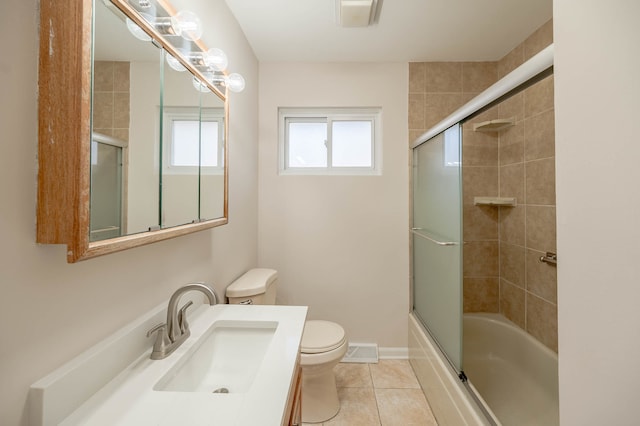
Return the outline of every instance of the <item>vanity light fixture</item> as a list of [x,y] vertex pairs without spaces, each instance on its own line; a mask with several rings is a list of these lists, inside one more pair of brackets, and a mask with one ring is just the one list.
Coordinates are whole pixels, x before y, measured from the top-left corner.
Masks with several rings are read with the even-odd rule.
[[134,21],[127,17],[126,20],[126,25],[129,31],[133,36],[142,41],[151,41],[151,37],[136,23]]
[[164,17],[152,18],[148,21],[162,34],[174,36],[180,36],[189,41],[198,41],[202,35],[203,29],[202,24],[199,18],[194,12],[184,10],[186,11],[181,11],[174,15],[169,17]]
[[200,52],[190,52],[185,55],[190,62],[196,66],[206,71],[210,70],[214,71],[223,72],[226,68],[228,64],[228,60],[226,54],[220,48],[211,48],[206,51]]
[[173,56],[169,54],[168,54],[164,57],[166,57],[166,61],[169,66],[174,70],[179,72],[183,72],[187,70],[187,69],[178,59]]
[[225,77],[225,84],[227,88],[233,92],[238,93],[243,91],[245,87],[245,80],[241,74],[237,73],[232,73]]

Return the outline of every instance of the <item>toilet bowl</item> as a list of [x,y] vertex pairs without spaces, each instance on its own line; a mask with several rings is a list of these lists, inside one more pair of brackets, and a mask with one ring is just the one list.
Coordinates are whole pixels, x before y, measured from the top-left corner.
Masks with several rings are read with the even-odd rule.
[[[310,320],[305,323],[301,344],[300,365],[302,369],[302,423],[321,423],[335,416],[340,408],[333,368],[338,364],[347,351],[348,344],[345,331],[340,325],[330,321],[320,320]],[[227,287],[226,292],[230,304],[262,304],[267,305],[275,303],[277,280],[277,271],[272,269],[256,268],[247,272]]]
[[333,417],[338,413],[340,406],[333,369],[339,362],[345,354],[348,346],[344,330],[340,325],[329,321],[317,320],[310,320],[305,323],[301,345],[302,389],[302,423],[318,423],[323,422]]

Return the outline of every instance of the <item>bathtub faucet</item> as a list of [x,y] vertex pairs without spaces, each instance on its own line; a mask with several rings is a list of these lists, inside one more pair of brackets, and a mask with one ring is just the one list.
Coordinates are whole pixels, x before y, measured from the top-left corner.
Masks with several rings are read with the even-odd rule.
[[166,323],[162,323],[155,326],[147,332],[147,337],[152,336],[150,335],[157,331],[156,340],[150,358],[155,360],[164,359],[182,344],[190,336],[190,331],[186,315],[186,311],[193,303],[191,300],[178,310],[178,303],[182,295],[189,291],[196,290],[202,292],[207,298],[210,305],[215,305],[218,299],[215,291],[202,283],[190,283],[176,290],[170,298],[167,310],[167,319]]

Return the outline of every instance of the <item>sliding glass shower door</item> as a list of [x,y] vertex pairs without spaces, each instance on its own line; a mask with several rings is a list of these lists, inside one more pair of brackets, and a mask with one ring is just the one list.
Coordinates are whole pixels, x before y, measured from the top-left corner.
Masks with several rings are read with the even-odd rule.
[[413,255],[413,309],[455,368],[460,372],[462,367],[462,256],[461,213],[462,208],[461,193],[461,130],[458,124],[413,149],[413,216],[412,233]]

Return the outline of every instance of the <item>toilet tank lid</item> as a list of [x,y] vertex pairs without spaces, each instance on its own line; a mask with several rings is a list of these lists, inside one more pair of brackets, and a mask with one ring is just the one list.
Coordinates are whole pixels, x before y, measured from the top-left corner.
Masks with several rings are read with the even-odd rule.
[[256,296],[265,293],[271,284],[275,282],[277,278],[277,271],[272,269],[262,268],[256,268],[248,271],[228,286],[226,290],[226,297],[243,297]]

